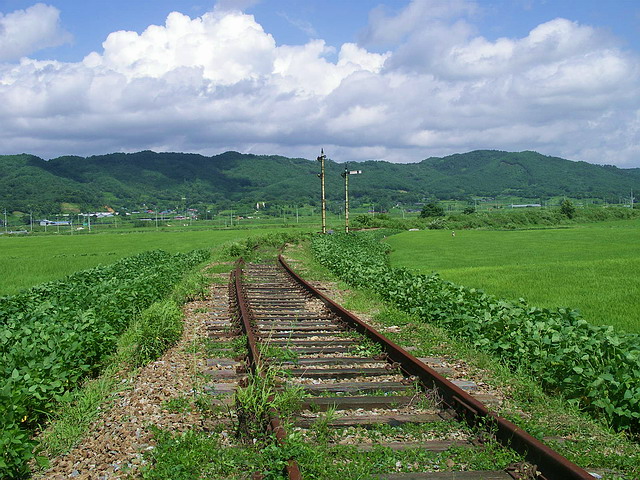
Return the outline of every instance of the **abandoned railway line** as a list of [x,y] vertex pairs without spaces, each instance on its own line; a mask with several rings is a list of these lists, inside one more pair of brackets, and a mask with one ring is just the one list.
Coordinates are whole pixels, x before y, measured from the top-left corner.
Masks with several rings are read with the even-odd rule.
[[[447,479],[493,479],[534,478],[544,480],[594,478],[588,472],[570,462],[515,425],[493,413],[476,397],[449,381],[428,365],[429,359],[418,359],[388,339],[334,302],[296,274],[280,256],[277,262],[268,264],[246,264],[239,262],[231,277],[230,296],[237,311],[235,318],[247,338],[247,367],[256,375],[263,375],[270,369],[277,371],[277,388],[304,390],[302,405],[291,418],[282,421],[273,410],[268,427],[280,443],[287,443],[287,434],[296,433],[308,441],[350,446],[364,452],[385,448],[395,451],[410,449],[440,452],[453,447],[471,450],[483,450],[490,441],[513,450],[520,460],[488,469],[452,468],[448,471],[438,471],[416,463],[408,474],[381,472],[376,478],[392,480]],[[304,478],[304,468],[294,456],[288,461],[287,474],[290,479]]]

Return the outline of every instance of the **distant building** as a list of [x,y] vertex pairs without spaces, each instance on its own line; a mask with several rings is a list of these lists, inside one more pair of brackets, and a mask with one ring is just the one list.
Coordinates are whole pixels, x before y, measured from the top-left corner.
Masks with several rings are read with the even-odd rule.
[[514,208],[525,208],[542,207],[542,205],[540,204],[512,204],[511,207]]
[[39,225],[42,226],[68,226],[70,225],[70,221],[52,221],[44,219],[39,221]]

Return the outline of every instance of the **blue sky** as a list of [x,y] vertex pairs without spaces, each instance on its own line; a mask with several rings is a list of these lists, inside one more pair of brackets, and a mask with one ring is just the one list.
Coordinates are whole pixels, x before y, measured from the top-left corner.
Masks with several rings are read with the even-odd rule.
[[33,153],[48,159],[63,154],[91,155],[115,151],[166,150],[214,154],[226,150],[313,158],[321,145],[338,161],[376,159],[403,162],[483,148],[514,151],[529,150],[576,160],[627,167],[640,167],[640,3],[634,0],[598,1],[497,0],[493,1],[441,0],[314,0],[128,1],[56,0],[40,3],[18,0],[0,0],[0,119],[0,153]]
[[[524,36],[537,25],[557,17],[562,17],[607,29],[620,40],[622,46],[640,51],[640,3],[636,0],[547,0],[502,0],[480,2],[476,25],[482,35],[490,39]],[[47,3],[60,9],[62,26],[74,36],[74,42],[55,48],[37,52],[34,58],[44,59],[51,58],[66,61],[79,61],[92,50],[98,50],[109,33],[118,30],[132,30],[141,32],[152,24],[163,24],[168,14],[175,10],[191,16],[201,15],[212,8],[216,2],[204,1],[153,0],[149,1],[59,0]],[[394,12],[409,4],[409,0],[395,0],[389,2],[362,0],[265,0],[261,2],[247,2],[246,12],[253,14],[266,31],[272,33],[279,44],[302,44],[314,35],[304,27],[312,29],[319,38],[324,38],[330,46],[357,41],[359,34],[367,25],[369,11],[380,4]],[[1,0],[0,11],[6,13],[32,6],[36,2],[20,0]]]

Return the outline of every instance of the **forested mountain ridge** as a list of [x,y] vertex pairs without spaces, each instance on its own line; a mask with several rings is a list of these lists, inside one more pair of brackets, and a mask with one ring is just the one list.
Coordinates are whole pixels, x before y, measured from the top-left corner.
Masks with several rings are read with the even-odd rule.
[[[224,209],[239,204],[251,205],[259,201],[282,204],[306,203],[315,204],[319,193],[319,164],[314,160],[229,152],[209,157],[195,154],[142,152],[129,154],[121,153],[88,157],[65,156],[47,161],[31,155],[0,156],[0,205],[10,210],[26,211],[31,210],[58,211],[62,203],[77,204],[87,209],[104,206],[136,208],[144,204],[164,208],[178,205],[184,196],[190,205],[204,204]],[[509,195],[534,198],[544,198],[557,195],[606,197],[617,200],[618,196],[640,188],[640,169],[622,169],[610,166],[601,166],[546,156],[533,152],[508,152],[480,150],[438,158],[428,158],[418,163],[398,164],[381,161],[368,161],[349,165],[364,172],[350,181],[350,192],[354,203],[394,204],[398,202],[409,205],[427,198],[469,198],[473,196],[492,196]],[[343,198],[343,181],[340,174],[346,165],[327,160],[327,197],[336,202]]]

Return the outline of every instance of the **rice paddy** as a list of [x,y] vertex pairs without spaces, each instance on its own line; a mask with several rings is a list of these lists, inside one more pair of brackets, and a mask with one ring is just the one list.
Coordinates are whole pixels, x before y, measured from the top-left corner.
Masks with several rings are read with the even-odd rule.
[[392,248],[391,263],[395,266],[403,266],[422,273],[439,273],[442,278],[467,287],[478,288],[504,299],[524,298],[531,305],[548,308],[565,307],[576,309],[592,324],[615,326],[619,331],[640,332],[640,220],[628,220],[576,226],[571,228],[511,231],[483,231],[477,230],[457,231],[454,237],[451,231],[435,230],[405,232],[386,239]]
[[76,271],[114,262],[121,258],[149,250],[161,249],[171,253],[184,252],[199,248],[212,248],[228,242],[240,241],[253,235],[260,235],[282,231],[293,233],[305,229],[283,228],[257,228],[253,229],[159,231],[70,235],[55,235],[24,237],[0,237],[0,296],[13,294],[37,284],[61,278]]

